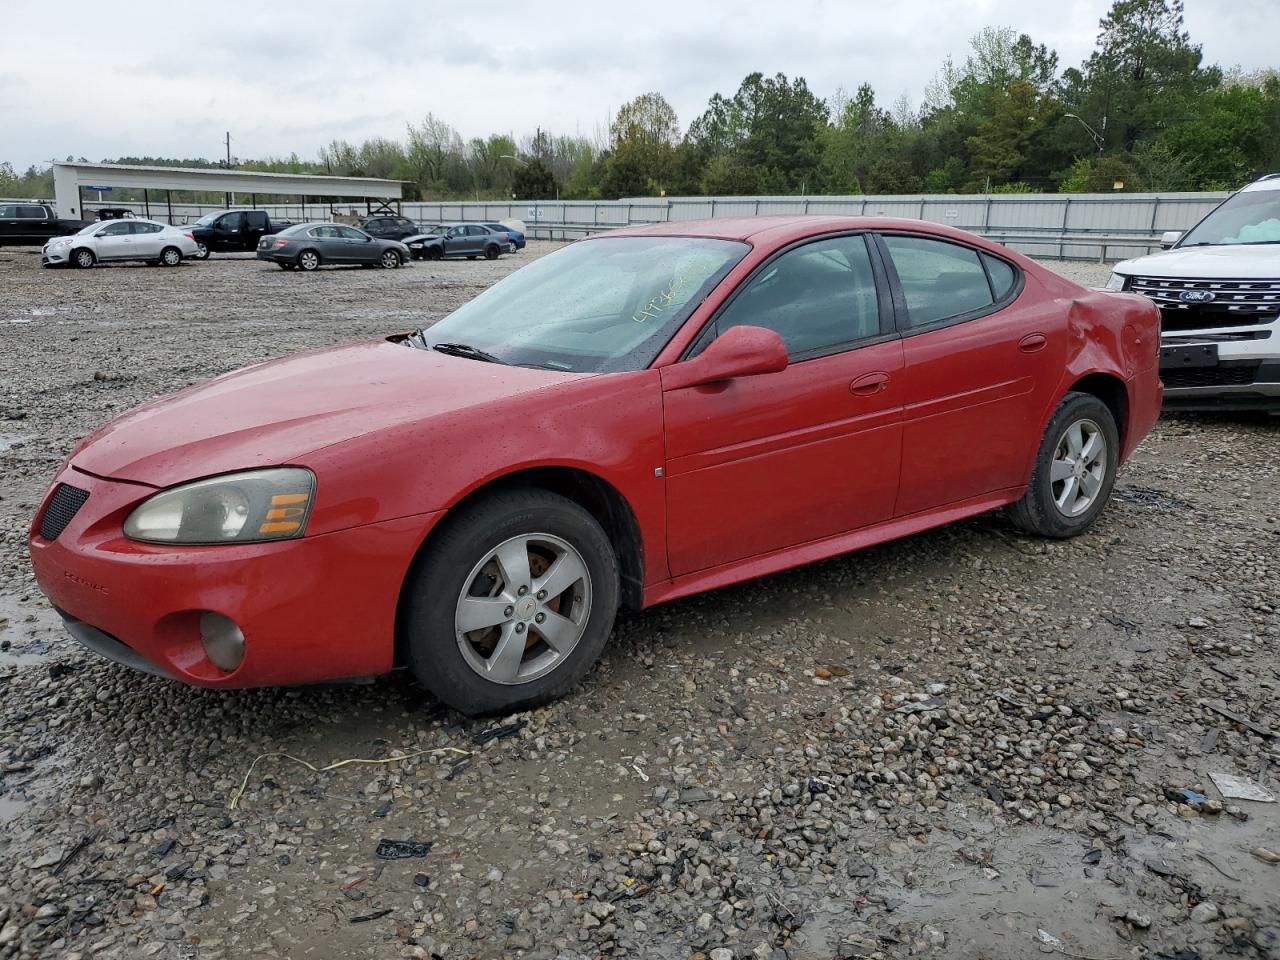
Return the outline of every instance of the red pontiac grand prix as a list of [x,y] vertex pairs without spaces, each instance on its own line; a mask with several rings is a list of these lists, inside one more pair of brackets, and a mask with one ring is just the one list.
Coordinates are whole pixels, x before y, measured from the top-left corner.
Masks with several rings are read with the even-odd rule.
[[77,639],[115,661],[192,684],[229,688],[365,677],[405,666],[444,702],[472,714],[526,707],[562,694],[588,671],[607,641],[620,603],[636,608],[782,570],[1008,505],[1018,526],[1054,538],[1086,531],[1107,503],[1118,468],[1153,425],[1160,407],[1157,311],[1145,297],[1086,289],[1001,246],[961,231],[919,221],[826,217],[769,217],[628,228],[571,244],[512,274],[428,329],[369,342],[316,350],[242,369],[137,408],[88,435],[61,466],[29,532],[36,578]]

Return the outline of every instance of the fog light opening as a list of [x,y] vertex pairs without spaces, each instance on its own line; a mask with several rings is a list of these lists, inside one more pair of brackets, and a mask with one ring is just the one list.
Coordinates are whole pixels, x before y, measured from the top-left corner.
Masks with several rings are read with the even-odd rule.
[[237,669],[244,658],[245,646],[244,636],[238,625],[228,617],[211,611],[207,611],[200,615],[199,625],[201,638],[206,655],[213,664],[225,672],[230,673]]

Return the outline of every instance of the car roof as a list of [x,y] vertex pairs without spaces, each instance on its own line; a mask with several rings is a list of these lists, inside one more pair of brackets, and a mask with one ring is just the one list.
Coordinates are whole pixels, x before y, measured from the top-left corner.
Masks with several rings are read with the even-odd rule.
[[1243,187],[1240,192],[1280,191],[1280,173],[1273,173],[1262,177],[1255,181]]
[[674,236],[745,241],[760,245],[783,244],[810,236],[848,230],[906,231],[933,234],[975,245],[994,248],[995,244],[973,234],[935,222],[905,218],[832,216],[828,215],[775,215],[769,216],[724,218],[684,221],[673,221],[643,226],[625,227],[599,236]]

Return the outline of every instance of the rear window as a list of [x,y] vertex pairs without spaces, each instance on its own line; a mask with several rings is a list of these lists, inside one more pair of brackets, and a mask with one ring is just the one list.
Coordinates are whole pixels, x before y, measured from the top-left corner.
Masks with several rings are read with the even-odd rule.
[[883,239],[891,255],[906,302],[910,327],[921,327],[977,311],[993,304],[994,300],[987,276],[976,250],[957,244],[930,238],[887,234]]
[[1004,299],[1012,290],[1016,283],[1017,275],[1013,267],[1005,261],[998,258],[984,253],[981,258],[986,266],[991,283],[992,291],[996,301]]

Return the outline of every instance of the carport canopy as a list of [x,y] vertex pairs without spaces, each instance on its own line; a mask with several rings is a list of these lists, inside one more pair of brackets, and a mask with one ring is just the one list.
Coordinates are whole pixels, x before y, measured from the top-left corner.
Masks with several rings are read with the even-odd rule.
[[55,204],[59,217],[77,219],[83,217],[80,189],[96,186],[131,188],[162,191],[183,190],[230,194],[235,193],[391,201],[402,199],[402,181],[371,178],[255,172],[251,171],[72,162],[54,162]]

